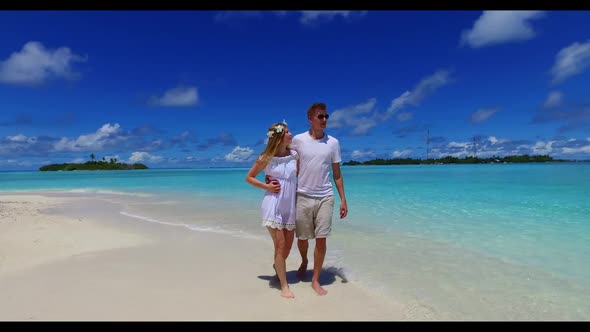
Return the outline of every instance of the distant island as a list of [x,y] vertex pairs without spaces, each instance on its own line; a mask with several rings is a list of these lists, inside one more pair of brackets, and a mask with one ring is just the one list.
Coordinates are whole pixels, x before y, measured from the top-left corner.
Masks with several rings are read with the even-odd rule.
[[355,166],[356,165],[398,165],[421,164],[477,164],[500,163],[529,163],[552,162],[565,162],[568,160],[555,159],[547,155],[537,155],[531,156],[524,154],[526,155],[500,157],[480,158],[472,156],[461,158],[448,156],[440,159],[419,159],[405,158],[383,159],[380,158],[362,162],[352,160],[348,162],[344,162],[343,165]]
[[129,164],[117,162],[117,158],[111,158],[107,162],[103,156],[103,161],[94,161],[95,157],[93,153],[90,156],[92,160],[84,163],[74,163],[52,164],[46,165],[39,168],[40,171],[76,171],[99,170],[125,170],[148,169],[146,165],[139,163]]

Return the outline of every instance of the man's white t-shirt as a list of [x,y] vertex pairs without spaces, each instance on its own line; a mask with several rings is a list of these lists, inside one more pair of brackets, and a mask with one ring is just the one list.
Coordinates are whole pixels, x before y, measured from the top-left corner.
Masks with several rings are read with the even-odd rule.
[[292,141],[291,148],[297,151],[299,155],[299,172],[297,188],[297,192],[306,195],[314,197],[324,197],[333,195],[333,191],[332,184],[329,178],[332,164],[341,162],[341,156],[339,142],[337,139],[325,133],[323,137],[319,139],[313,138],[308,131],[295,136]]

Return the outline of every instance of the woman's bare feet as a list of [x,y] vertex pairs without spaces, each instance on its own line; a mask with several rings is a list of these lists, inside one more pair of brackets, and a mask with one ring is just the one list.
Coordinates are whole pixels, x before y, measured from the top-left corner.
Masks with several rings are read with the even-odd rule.
[[289,288],[287,287],[286,289],[282,289],[281,292],[281,296],[287,298],[295,298],[295,296],[291,293]]
[[328,292],[320,286],[319,282],[312,281],[312,288],[315,290],[318,295],[322,296],[327,294]]
[[303,279],[304,278],[307,271],[307,266],[308,262],[307,261],[303,261],[300,266],[297,272],[297,276],[299,279]]

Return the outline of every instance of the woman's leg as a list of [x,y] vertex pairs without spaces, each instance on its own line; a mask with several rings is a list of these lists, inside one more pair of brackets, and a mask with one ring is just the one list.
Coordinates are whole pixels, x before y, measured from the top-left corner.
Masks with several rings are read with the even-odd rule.
[[[279,230],[269,227],[267,227],[272,238],[275,248],[275,270],[279,278],[281,286],[281,296],[288,298],[294,298],[294,295],[290,292],[288,284],[286,278],[286,256],[288,256],[287,246],[287,242],[289,238],[289,234],[285,235],[286,230]],[[291,235],[291,239],[290,243],[292,244],[293,237]],[[290,251],[290,245],[289,248]]]

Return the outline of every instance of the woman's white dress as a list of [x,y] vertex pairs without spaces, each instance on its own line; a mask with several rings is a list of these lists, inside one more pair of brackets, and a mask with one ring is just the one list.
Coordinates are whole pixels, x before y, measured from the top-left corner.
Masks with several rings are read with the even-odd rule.
[[297,176],[297,162],[298,156],[296,151],[290,149],[290,155],[282,157],[274,157],[269,162],[264,169],[265,174],[279,181],[281,188],[278,193],[272,193],[266,190],[261,205],[262,219],[262,226],[281,229],[295,230],[295,224],[296,200]]

